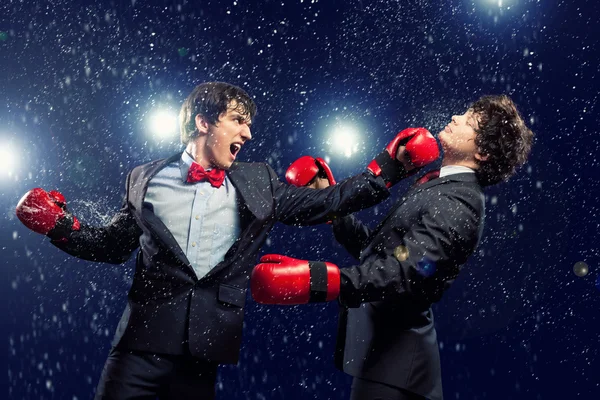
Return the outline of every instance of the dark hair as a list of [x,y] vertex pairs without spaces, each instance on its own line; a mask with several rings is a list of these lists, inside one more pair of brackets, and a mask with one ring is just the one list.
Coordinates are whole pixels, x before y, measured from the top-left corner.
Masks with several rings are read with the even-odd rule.
[[475,143],[480,154],[486,159],[478,161],[478,168],[476,172],[479,181],[482,186],[492,185],[510,178],[515,172],[517,168],[525,163],[530,152],[533,140],[533,133],[526,125],[512,100],[505,95],[497,96],[484,96],[479,99],[470,107],[478,117],[479,127],[476,131]]
[[228,108],[232,106],[231,102],[235,101],[235,110],[252,120],[256,114],[256,106],[254,102],[244,90],[236,86],[222,82],[207,82],[196,86],[184,102],[181,108],[179,117],[181,142],[186,145],[192,138],[196,137],[198,133],[196,129],[195,120],[196,115],[200,114],[206,119],[208,123],[215,125],[219,120],[220,115],[228,111]]

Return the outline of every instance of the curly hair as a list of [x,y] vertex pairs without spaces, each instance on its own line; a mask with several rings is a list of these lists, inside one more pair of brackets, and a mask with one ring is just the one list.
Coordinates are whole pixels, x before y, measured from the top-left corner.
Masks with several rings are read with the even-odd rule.
[[534,134],[526,125],[512,100],[506,95],[493,96],[489,95],[480,98],[470,107],[478,117],[479,127],[476,131],[475,143],[484,159],[478,161],[478,168],[476,172],[479,181],[482,186],[492,185],[508,179],[514,174],[517,168],[526,162],[532,145]]
[[208,123],[215,125],[219,120],[221,114],[227,112],[229,107],[234,106],[234,109],[250,119],[253,119],[257,112],[255,103],[244,90],[236,86],[222,82],[207,82],[196,86],[184,102],[181,108],[179,117],[181,142],[185,145],[193,138],[197,137],[198,133],[196,129],[195,120],[196,115],[200,114],[206,119]]

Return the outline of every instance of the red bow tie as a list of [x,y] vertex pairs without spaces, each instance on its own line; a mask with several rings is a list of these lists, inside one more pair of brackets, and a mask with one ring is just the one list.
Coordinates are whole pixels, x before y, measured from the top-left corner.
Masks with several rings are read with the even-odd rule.
[[225,178],[225,171],[222,169],[214,168],[208,171],[205,170],[199,163],[193,162],[188,171],[187,180],[188,183],[193,183],[205,180],[208,180],[210,184],[214,187],[218,188],[222,185]]

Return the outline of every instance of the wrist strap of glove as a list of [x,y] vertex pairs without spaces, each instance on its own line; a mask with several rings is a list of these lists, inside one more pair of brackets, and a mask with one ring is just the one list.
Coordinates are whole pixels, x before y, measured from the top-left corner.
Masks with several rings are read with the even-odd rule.
[[53,241],[57,241],[68,238],[68,237],[73,230],[73,226],[75,221],[75,217],[71,214],[67,212],[63,218],[59,219],[53,229],[49,231],[46,235]]
[[309,302],[323,302],[327,301],[327,265],[323,262],[313,261],[309,261],[310,281],[310,291]]
[[404,167],[402,163],[396,159],[391,157],[386,149],[376,156],[374,160],[377,164],[381,170],[380,175],[390,186],[395,184],[401,180],[408,176],[408,174]]

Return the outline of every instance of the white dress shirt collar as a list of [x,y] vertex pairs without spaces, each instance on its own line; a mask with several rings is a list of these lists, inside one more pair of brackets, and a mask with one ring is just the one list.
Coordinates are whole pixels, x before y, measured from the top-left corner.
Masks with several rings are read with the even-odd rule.
[[439,177],[449,176],[450,175],[462,173],[474,173],[476,172],[472,169],[464,166],[454,165],[447,165],[449,166],[444,166],[440,169],[440,173]]

